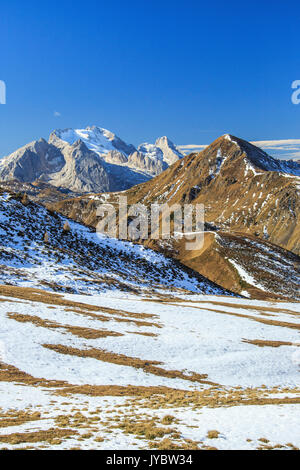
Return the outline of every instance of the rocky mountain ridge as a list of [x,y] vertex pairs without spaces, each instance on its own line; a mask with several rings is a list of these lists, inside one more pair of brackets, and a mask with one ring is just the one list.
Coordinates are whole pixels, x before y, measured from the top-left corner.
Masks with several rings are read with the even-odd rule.
[[171,163],[182,156],[171,141],[165,137],[157,140],[156,145],[146,144],[137,150],[133,145],[127,144],[114,134],[105,129],[94,126],[83,129],[73,129],[57,130],[52,132],[48,142],[44,138],[27,144],[10,155],[0,160],[0,181],[8,181],[15,180],[26,183],[32,183],[38,179],[59,188],[67,189],[74,192],[101,192],[125,190],[135,185],[146,181],[165,170]]
[[[297,175],[300,168],[295,162],[284,162],[274,159],[258,148],[236,137],[225,135],[218,139],[202,152],[189,155],[174,164],[152,180],[126,191],[122,196],[127,196],[129,205],[142,203],[148,207],[153,203],[168,204],[204,204],[206,230],[216,233],[218,237],[205,235],[205,249],[199,253],[186,253],[183,243],[173,238],[169,240],[141,240],[142,243],[176,258],[216,282],[220,282],[239,293],[247,291],[249,295],[260,296],[274,294],[295,298],[299,281],[299,256],[300,250],[299,239],[299,215],[300,179]],[[92,198],[84,197],[61,201],[51,207],[70,217],[92,226],[97,225],[96,209],[102,198],[101,194]],[[113,193],[106,196],[106,202],[117,204],[120,193]],[[219,278],[222,272],[227,274],[223,279]],[[261,258],[264,262],[252,262]]]

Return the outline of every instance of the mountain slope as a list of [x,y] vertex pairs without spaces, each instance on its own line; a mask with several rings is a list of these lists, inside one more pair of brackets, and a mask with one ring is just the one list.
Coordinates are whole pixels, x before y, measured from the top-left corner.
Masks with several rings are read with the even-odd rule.
[[151,181],[128,192],[128,197],[131,203],[140,201],[147,204],[157,201],[161,203],[203,203],[205,207],[205,221],[225,230],[231,230],[249,233],[257,235],[296,253],[300,254],[300,177],[300,166],[295,162],[284,162],[276,160],[266,154],[261,150],[243,140],[230,136],[223,136],[215,141],[206,149],[198,154],[191,154],[173,165],[163,173]]
[[300,300],[299,286],[300,282],[300,257],[269,242],[245,233],[231,233],[219,231],[206,231],[204,237],[204,244],[201,250],[186,251],[185,240],[171,239],[166,242],[162,240],[150,241],[147,245],[177,259],[182,263],[200,273],[211,280],[224,287],[248,297],[264,299],[270,297]]
[[49,211],[43,207],[20,198],[16,195],[4,193],[0,197],[0,283],[5,283],[23,286],[43,286],[56,291],[81,293],[82,292],[93,293],[116,288],[127,291],[153,291],[179,289],[186,289],[192,292],[226,294],[226,290],[216,285],[189,269],[170,259],[149,249],[126,242],[101,237],[89,228],[71,221],[68,226],[64,228],[67,221],[64,217]]
[[[295,162],[285,163],[277,161],[246,141],[227,135],[218,139],[201,153],[187,156],[150,181],[133,188],[122,194],[127,196],[129,205],[140,202],[148,206],[153,203],[183,204],[188,203],[202,203],[205,207],[205,219],[208,230],[221,231],[220,238],[215,238],[210,251],[211,266],[196,256],[192,265],[180,243],[172,239],[167,243],[158,243],[148,240],[142,242],[156,249],[165,251],[212,280],[223,284],[239,293],[243,291],[244,282],[236,267],[226,261],[226,252],[229,248],[228,242],[230,234],[236,237],[236,259],[231,252],[230,256],[247,274],[252,280],[248,285],[246,291],[251,295],[276,295],[298,299],[297,286],[299,279],[300,228],[299,219],[299,186],[298,167]],[[101,199],[96,197],[92,200],[84,197],[57,203],[53,207],[64,214],[89,225],[97,226],[96,209]],[[110,194],[108,202],[117,203],[119,194]],[[250,260],[265,256],[266,263],[255,263]],[[217,258],[228,275],[222,275],[218,267]],[[254,235],[259,248],[252,243]],[[219,247],[220,240],[224,241],[225,246]],[[237,261],[242,252],[244,259]],[[253,290],[253,284],[259,287]]]
[[0,160],[0,179],[5,181],[15,179],[22,182],[32,182],[39,178],[44,174],[59,172],[64,167],[64,158],[60,150],[43,139],[27,144],[10,155]]
[[[272,298],[300,299],[299,289],[300,279],[300,260],[299,256],[268,241],[244,232],[217,230],[207,223],[203,248],[199,250],[186,250],[186,239],[172,236],[167,240],[140,240],[144,245],[160,252],[181,262],[219,285],[243,295],[261,299]],[[101,201],[101,196],[92,196],[90,199],[83,197],[69,200],[65,199],[58,203],[49,205],[63,214],[80,221],[91,226],[96,226],[98,221],[96,214],[97,207]],[[102,202],[118,205],[118,193],[107,196]]]
[[295,449],[300,446],[299,423],[299,321],[297,304],[255,301],[226,297],[197,295],[157,296],[148,297],[116,291],[94,296],[67,294],[61,295],[37,289],[0,285],[0,313],[1,319],[0,342],[0,449],[156,449],[160,450],[257,449]]
[[[81,449],[180,450],[243,449],[247,450],[298,449],[300,445],[299,422],[299,303],[241,299],[177,262],[142,246],[97,235],[95,231],[32,202],[25,195],[10,193],[6,187],[0,197],[0,450],[34,449],[69,450]],[[293,268],[297,263],[297,257],[253,236],[216,231],[210,226],[202,252],[182,252],[186,264],[202,264],[209,271],[212,264],[222,272],[226,261],[235,268],[228,270],[228,278],[236,269],[236,282],[244,281],[243,290],[260,290],[251,286],[252,278],[246,273],[251,265],[252,273],[284,268],[281,279],[283,292],[288,283],[297,288]],[[77,217],[94,217],[95,204],[100,201],[116,200],[119,194],[105,194],[65,201],[68,207],[78,211]],[[180,248],[180,240],[168,240],[174,249]]]

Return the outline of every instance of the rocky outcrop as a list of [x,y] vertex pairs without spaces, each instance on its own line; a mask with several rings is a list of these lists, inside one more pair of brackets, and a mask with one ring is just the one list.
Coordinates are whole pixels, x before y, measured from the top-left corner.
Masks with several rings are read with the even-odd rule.
[[43,139],[39,139],[41,140],[32,142],[16,151],[8,157],[0,160],[0,180],[4,180],[4,181],[16,179],[22,182],[32,182],[41,177],[41,175],[60,171],[64,165],[64,159],[62,154],[54,145],[50,144]]
[[79,140],[73,144],[62,149],[62,155],[64,156],[65,164],[61,170],[53,174],[45,176],[41,178],[47,181],[51,184],[58,187],[67,188],[74,192],[92,192],[101,190],[106,192],[110,190],[110,182],[108,174],[99,160],[98,155],[88,149],[84,143],[80,140]]
[[98,156],[87,148],[83,142],[79,140],[72,145],[63,145],[59,147],[42,139],[22,148],[10,156],[0,162],[0,180],[5,181],[14,180],[31,183],[37,180],[44,181],[56,187],[69,189],[74,192],[108,191],[110,187],[109,177]]
[[118,164],[116,165],[122,164],[126,164],[128,161],[128,157],[119,151],[117,150],[112,150],[105,155],[105,160],[107,163]]
[[148,156],[141,152],[137,151],[129,155],[128,161],[128,165],[134,168],[139,169],[148,173],[154,176],[160,174],[163,170],[167,168],[167,165],[161,160],[155,159]]
[[156,140],[155,145],[157,147],[161,150],[163,154],[163,159],[166,164],[171,165],[180,159],[184,156],[174,144],[165,136],[162,137]]
[[[174,144],[165,136],[156,140],[155,144],[144,143],[139,146],[137,150],[141,153],[157,162],[163,162],[163,169],[165,169],[180,159],[184,156]],[[158,172],[155,174],[159,174]]]

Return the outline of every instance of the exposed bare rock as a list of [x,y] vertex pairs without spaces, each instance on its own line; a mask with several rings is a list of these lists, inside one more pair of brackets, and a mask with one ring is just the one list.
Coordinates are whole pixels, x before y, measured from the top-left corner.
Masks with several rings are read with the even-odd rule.
[[118,164],[118,165],[126,163],[128,161],[128,157],[122,153],[116,150],[112,150],[105,155],[105,161],[108,163]]
[[184,156],[176,146],[165,136],[162,137],[156,140],[155,144],[163,153],[163,160],[169,165],[171,165],[180,159]]
[[[155,162],[163,162],[162,168],[165,169],[180,159],[183,158],[183,154],[179,150],[166,136],[165,136],[156,140],[155,144],[151,144],[147,143],[142,144],[138,147],[138,151]],[[160,174],[157,171],[156,174]]]
[[167,167],[162,160],[155,159],[148,156],[141,152],[137,151],[129,155],[128,161],[128,165],[132,167],[136,168],[151,174],[152,175],[156,175],[160,174],[163,170],[167,168]]
[[147,181],[152,177],[157,175],[167,168],[169,163],[173,161],[176,150],[175,146],[166,138],[159,139],[160,147],[147,144],[143,148],[143,152],[137,152],[134,146],[125,142],[113,133],[100,127],[92,126],[85,129],[73,129],[55,130],[50,135],[49,142],[43,139],[29,143],[12,154],[0,160],[0,181],[17,181],[25,183],[31,183],[37,180],[41,180],[59,188],[67,189],[73,192],[94,192],[126,190],[133,186]]
[[98,155],[88,149],[84,143],[80,140],[79,140],[70,146],[66,146],[62,151],[65,160],[65,164],[61,171],[44,178],[48,180],[52,185],[69,189],[76,192],[91,192],[99,190],[104,191],[109,191],[110,187],[110,183],[108,175],[106,171],[99,160]]
[[0,180],[10,180],[17,179],[23,182],[32,182],[41,177],[41,175],[60,171],[64,165],[64,159],[62,154],[54,145],[50,144],[43,139],[29,143],[4,159],[0,160]]
[[[76,193],[91,192],[103,192],[121,190],[125,190],[137,184],[147,181],[151,176],[148,172],[138,168],[128,166],[128,157],[119,150],[111,150],[102,156],[89,148],[80,138],[71,144],[63,140],[55,132],[50,135],[49,143],[42,139],[31,143],[21,148],[9,156],[0,161],[0,182],[17,181],[24,183],[32,183],[37,180],[44,181],[55,187],[68,190]],[[128,146],[126,150],[130,151],[135,147]],[[115,139],[120,147],[122,147],[121,143]]]

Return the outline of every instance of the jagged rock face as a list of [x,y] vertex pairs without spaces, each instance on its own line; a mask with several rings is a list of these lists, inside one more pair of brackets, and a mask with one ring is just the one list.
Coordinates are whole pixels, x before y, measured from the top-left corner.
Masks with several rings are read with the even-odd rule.
[[32,182],[41,177],[42,174],[52,173],[61,170],[64,164],[64,159],[60,151],[54,146],[41,139],[42,140],[32,142],[13,153],[10,156],[0,160],[0,179],[6,181],[16,179],[23,182]]
[[118,164],[124,164],[128,162],[128,160],[127,156],[120,152],[116,150],[112,150],[105,155],[105,161],[109,163]]
[[137,151],[136,151],[129,156],[128,161],[129,166],[145,171],[153,175],[157,175],[161,173],[163,170],[167,168],[167,166],[162,160],[149,157],[149,156],[144,154],[144,153]]
[[164,164],[164,169],[171,165],[183,157],[183,155],[171,141],[165,136],[156,140],[155,145],[147,143],[142,144],[138,147],[138,151],[142,153],[146,156],[156,161],[162,161]]
[[164,158],[162,150],[155,145],[153,144],[148,143],[144,143],[140,145],[139,144],[138,151],[149,158],[151,158],[155,160],[163,161],[163,157]]
[[184,156],[174,144],[165,136],[156,140],[155,145],[157,147],[163,152],[164,157],[164,161],[169,165],[171,165],[180,159]]
[[[106,153],[101,153],[99,145],[99,136],[97,132],[98,138],[97,151],[92,151],[91,148],[96,148],[94,144],[89,143],[90,148],[84,143],[85,148],[93,155],[93,162],[94,171],[85,172],[85,183],[80,191],[77,184],[68,189],[77,192],[79,191],[84,192],[114,191],[125,190],[135,185],[145,182],[151,178],[150,174],[141,171],[140,168],[130,167],[127,155],[119,150],[108,150],[108,148],[112,148],[110,143],[102,142],[102,151],[106,145]],[[69,153],[72,145],[59,137],[60,131],[56,131],[51,134],[49,141],[58,148],[64,155]],[[57,186],[60,185],[59,175],[56,175],[52,184]],[[98,173],[99,179],[96,178],[97,170],[94,166],[98,163],[99,169]],[[132,150],[131,146],[128,146],[127,151]],[[101,185],[107,189],[98,189]],[[91,181],[86,180],[89,175]],[[84,168],[84,159],[81,163]],[[91,187],[88,191],[87,186]],[[70,142],[73,139],[69,138]],[[65,169],[68,173],[68,168]],[[104,168],[105,174],[103,172]]]
[[99,160],[98,155],[88,149],[84,143],[80,140],[79,140],[70,146],[66,146],[62,151],[65,160],[65,164],[61,171],[41,179],[46,179],[53,185],[58,187],[67,188],[75,192],[91,192],[99,190],[104,191],[109,191],[110,185],[109,176]]
[[67,145],[55,146],[54,143],[48,143],[44,140],[40,140],[32,143],[24,147],[0,162],[0,180],[4,181],[15,180],[31,183],[39,179],[57,187],[66,188],[72,191],[77,192],[108,191],[110,188],[109,178],[106,171],[100,161],[98,155],[88,149],[83,142],[78,141],[71,145]]
[[[125,190],[135,185],[146,181],[151,177],[149,173],[138,168],[128,166],[128,157],[120,151],[112,149],[102,156],[92,150],[80,139],[72,143],[62,140],[59,136],[59,131],[51,133],[49,143],[43,139],[28,144],[4,159],[0,160],[0,181],[9,181],[16,180],[20,182],[32,183],[37,180],[41,180],[59,188],[64,188],[76,193],[81,192],[101,192],[121,190]],[[129,152],[135,147],[123,145],[120,139],[114,138],[113,143]]]

